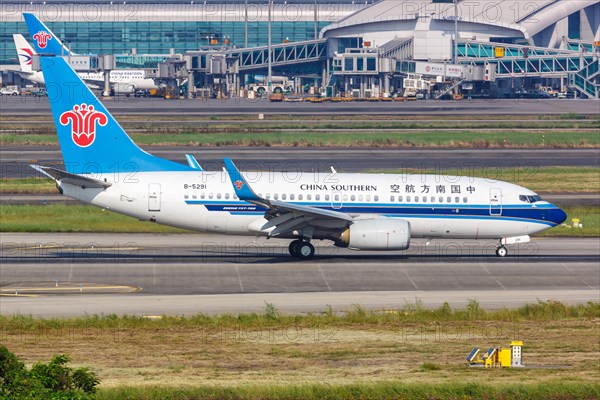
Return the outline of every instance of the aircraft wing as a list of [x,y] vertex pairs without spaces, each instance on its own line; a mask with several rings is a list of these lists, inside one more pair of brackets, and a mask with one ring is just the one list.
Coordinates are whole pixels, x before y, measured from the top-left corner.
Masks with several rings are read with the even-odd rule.
[[105,189],[111,186],[111,183],[102,181],[87,177],[74,174],[64,171],[55,168],[35,165],[30,166],[35,169],[41,173],[53,179],[58,182],[61,182],[70,184],[84,188],[100,188]]
[[320,227],[342,229],[354,220],[347,214],[330,210],[325,210],[314,207],[295,204],[274,200],[269,200],[258,196],[252,189],[235,165],[231,159],[224,159],[225,165],[235,192],[239,199],[266,208],[265,217],[268,221],[260,230],[265,230],[275,227],[268,236],[276,236],[291,232],[295,230],[301,231],[308,228],[313,230]]

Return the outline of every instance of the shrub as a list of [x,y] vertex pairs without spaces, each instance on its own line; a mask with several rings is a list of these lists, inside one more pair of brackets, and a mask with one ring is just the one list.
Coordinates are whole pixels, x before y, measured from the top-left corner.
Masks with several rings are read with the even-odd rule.
[[16,400],[25,399],[50,398],[57,400],[85,400],[93,398],[96,392],[99,381],[93,372],[85,368],[73,369],[67,366],[71,359],[66,355],[57,355],[47,364],[37,363],[32,367],[31,371],[27,370],[22,362],[4,346],[0,346],[0,399],[8,398]]

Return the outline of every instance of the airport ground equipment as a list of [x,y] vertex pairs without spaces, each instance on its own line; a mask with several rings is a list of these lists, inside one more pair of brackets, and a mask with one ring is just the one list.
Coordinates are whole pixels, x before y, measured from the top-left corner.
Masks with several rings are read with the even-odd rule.
[[523,367],[522,360],[522,351],[523,341],[512,341],[509,348],[498,348],[490,347],[482,356],[480,348],[473,348],[467,356],[467,364],[469,367],[498,368]]

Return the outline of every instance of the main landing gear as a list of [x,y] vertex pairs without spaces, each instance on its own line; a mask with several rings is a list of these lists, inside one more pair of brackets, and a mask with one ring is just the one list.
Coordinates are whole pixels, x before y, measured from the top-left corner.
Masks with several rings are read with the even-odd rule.
[[302,240],[293,240],[289,245],[288,249],[290,254],[294,257],[302,259],[309,259],[313,257],[315,252],[315,248],[310,242]]

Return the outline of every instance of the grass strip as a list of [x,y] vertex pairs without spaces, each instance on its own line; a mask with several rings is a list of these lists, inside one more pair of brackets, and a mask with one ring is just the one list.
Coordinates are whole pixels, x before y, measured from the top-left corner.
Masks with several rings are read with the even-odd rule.
[[[131,135],[133,140],[140,145],[181,145],[204,146],[294,146],[343,147],[364,146],[373,147],[407,147],[466,148],[600,148],[600,135],[595,131],[562,130],[525,132],[508,130],[491,132],[460,130],[439,130],[412,132],[376,131],[371,132],[333,131],[325,131],[313,132],[309,130],[299,130],[297,131],[275,131],[271,132],[235,131],[224,133],[157,133],[143,134],[135,133]],[[0,138],[0,144],[6,145],[27,144],[57,144],[56,134],[2,134]]]
[[[377,130],[381,129],[392,130],[420,129],[461,130],[469,129],[494,130],[507,129],[530,130],[544,129],[549,130],[564,129],[562,130],[600,129],[600,120],[583,120],[567,121],[563,120],[543,121],[495,121],[491,122],[483,121],[458,121],[436,120],[431,121],[381,120],[358,120],[350,119],[337,122],[301,119],[289,120],[248,120],[241,122],[227,121],[202,124],[201,119],[188,122],[182,121],[176,121],[167,124],[162,118],[160,124],[153,123],[151,118],[141,121],[127,121],[122,123],[125,128],[142,130],[146,133],[179,133],[183,131],[198,133],[226,133],[234,131],[247,131],[268,133],[277,130],[284,129],[303,130],[326,129],[337,130],[342,129],[346,131],[372,129]],[[55,132],[54,125],[48,124],[11,122],[3,125],[3,131],[18,130],[25,130],[25,133],[51,134]]]
[[[455,309],[446,304],[430,310],[417,300],[388,310],[368,311],[358,306],[350,306],[346,312],[338,314],[328,310],[318,314],[288,315],[280,313],[274,305],[266,303],[264,313],[207,316],[202,314],[186,317],[85,316],[66,319],[43,319],[20,315],[0,316],[0,335],[3,343],[28,363],[46,360],[56,353],[70,353],[74,363],[90,367],[101,380],[99,399],[202,399],[207,398],[258,399],[393,399],[596,399],[599,394],[597,359],[600,349],[597,321],[600,317],[600,303],[568,305],[552,301],[542,301],[514,309],[484,310],[472,299],[465,308]],[[504,347],[516,339],[523,340],[524,364],[533,368],[481,370],[466,367],[465,357],[472,348]]]
[[292,399],[315,400],[333,399],[340,400],[456,400],[502,399],[525,400],[584,400],[597,399],[600,395],[599,386],[589,383],[571,383],[553,382],[496,386],[458,382],[441,385],[417,384],[407,384],[401,381],[391,382],[342,385],[308,385],[251,386],[239,388],[225,387],[207,387],[187,388],[165,387],[134,387],[100,390],[97,398],[101,400],[124,399],[152,400],[157,399],[215,399],[248,400],[260,399],[267,400],[285,400]]
[[[48,205],[1,205],[0,210],[0,232],[76,232],[120,233],[191,233],[188,231],[143,221],[89,205],[46,204]],[[566,223],[537,235],[539,237],[600,237],[600,207],[565,207],[564,209],[568,216]],[[579,219],[583,228],[573,228],[569,226],[573,218]]]
[[[397,170],[376,170],[366,171],[371,173],[422,174],[455,175],[485,178],[489,180],[499,180],[514,183],[528,188],[534,191],[547,193],[558,192],[564,193],[573,192],[582,193],[580,192],[597,193],[600,189],[600,170],[596,167],[548,167],[526,166],[515,168],[504,168],[496,167],[492,161],[486,168],[475,167],[466,169],[442,168],[435,170],[401,169]],[[31,178],[8,178],[0,179],[0,193],[57,193],[54,182],[44,177],[33,177]]]
[[445,176],[464,176],[484,178],[491,182],[496,181],[504,181],[525,187],[536,192],[545,193],[560,193],[577,192],[598,193],[600,189],[600,169],[596,167],[565,167],[559,166],[541,167],[533,165],[507,168],[499,167],[491,160],[488,165],[482,168],[478,165],[463,168],[441,167],[435,170],[426,169],[420,170],[412,168],[385,170],[373,170],[367,171],[373,173],[400,174],[435,174]]

